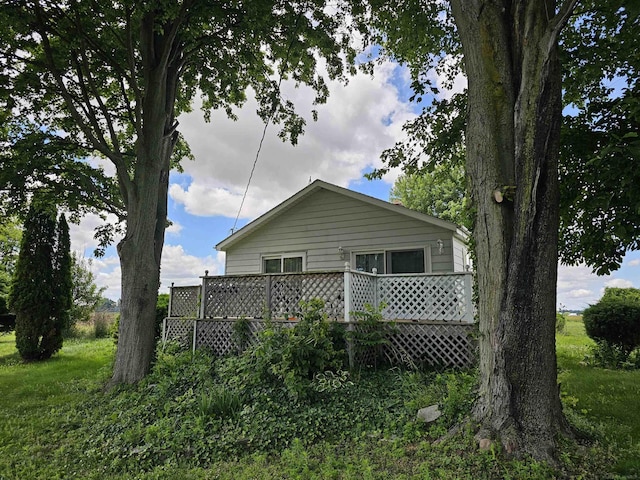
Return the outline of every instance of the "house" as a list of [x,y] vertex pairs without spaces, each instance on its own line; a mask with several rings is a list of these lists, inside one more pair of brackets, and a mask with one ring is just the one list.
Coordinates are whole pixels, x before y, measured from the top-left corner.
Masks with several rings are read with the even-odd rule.
[[357,271],[372,272],[375,268],[378,274],[465,272],[469,264],[466,245],[467,233],[452,223],[322,181],[316,180],[293,196],[216,245],[217,250],[226,252],[225,274],[263,274],[344,270],[345,260]]
[[467,365],[473,360],[472,343],[468,335],[473,326],[472,282],[466,245],[467,232],[452,223],[334,185],[317,180],[216,245],[217,250],[226,252],[225,275],[201,276],[201,285],[171,288],[169,316],[165,321],[164,338],[180,338],[194,348],[203,344],[222,355],[233,350],[232,334],[234,318],[249,319],[253,334],[262,327],[265,315],[285,323],[296,318],[302,301],[321,297],[328,318],[353,326],[353,312],[364,311],[367,304],[379,309],[384,319],[396,321],[400,328],[392,340],[393,347],[416,361],[449,365]]

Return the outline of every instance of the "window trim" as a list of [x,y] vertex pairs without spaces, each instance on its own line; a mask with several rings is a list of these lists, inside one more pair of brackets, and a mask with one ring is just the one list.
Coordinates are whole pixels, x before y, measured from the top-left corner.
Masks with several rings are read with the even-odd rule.
[[265,260],[269,260],[280,259],[280,272],[272,274],[295,273],[300,273],[298,272],[283,272],[285,258],[302,258],[302,268],[301,272],[306,272],[306,252],[285,252],[283,253],[265,254],[261,254],[260,259],[260,270],[262,274],[268,274],[265,270]]

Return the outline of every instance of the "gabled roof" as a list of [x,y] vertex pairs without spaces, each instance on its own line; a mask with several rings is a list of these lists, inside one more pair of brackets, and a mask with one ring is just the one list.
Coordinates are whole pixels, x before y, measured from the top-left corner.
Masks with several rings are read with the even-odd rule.
[[451,231],[462,240],[466,241],[468,237],[467,231],[450,222],[409,209],[401,205],[394,204],[332,184],[320,180],[316,180],[286,200],[240,229],[220,242],[214,247],[218,250],[224,251],[255,231],[259,228],[287,211],[304,199],[316,192],[323,189],[391,211],[395,213],[409,217]]

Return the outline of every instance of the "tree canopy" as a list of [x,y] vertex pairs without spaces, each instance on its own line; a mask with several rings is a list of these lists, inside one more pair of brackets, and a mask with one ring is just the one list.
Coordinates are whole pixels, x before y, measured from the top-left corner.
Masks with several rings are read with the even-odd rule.
[[[1,183],[12,199],[21,199],[31,189],[46,184],[72,207],[89,208],[116,214],[125,237],[117,244],[122,270],[122,292],[120,334],[112,383],[135,382],[147,373],[153,353],[153,335],[160,266],[166,224],[169,170],[190,154],[179,133],[178,115],[191,110],[193,98],[200,95],[206,117],[213,109],[223,109],[233,118],[233,109],[246,101],[248,89],[252,89],[259,106],[257,113],[263,120],[282,124],[281,137],[294,142],[304,129],[305,120],[295,112],[293,102],[281,96],[281,81],[310,86],[316,93],[315,103],[326,101],[328,88],[316,65],[323,58],[328,78],[343,78],[354,55],[344,21],[360,7],[344,1],[327,7],[325,0],[297,1],[241,0],[230,2],[199,0],[99,3],[94,1],[10,0],[0,5],[0,20],[6,27],[0,34],[0,101],[2,105],[2,162],[15,167],[6,171]],[[114,226],[97,231],[103,246],[113,240]],[[113,176],[97,165],[96,158],[109,162]]]
[[472,221],[471,215],[466,201],[466,186],[464,169],[463,165],[457,165],[437,164],[432,171],[402,175],[395,182],[390,193],[391,200],[399,200],[405,207],[440,218],[465,227],[470,228]]
[[577,20],[563,34],[564,96],[566,106],[562,133],[561,192],[561,233],[560,252],[565,263],[574,264],[584,261],[599,274],[607,274],[619,267],[626,251],[639,249],[640,215],[640,198],[637,187],[640,177],[640,173],[635,166],[640,162],[640,50],[637,45],[640,34],[640,6],[637,2],[626,0],[599,2],[591,0],[581,2]]
[[[640,179],[634,165],[640,158],[638,69],[640,65],[640,56],[636,41],[640,34],[639,7],[635,1],[615,0],[611,2],[580,1],[573,18],[562,31],[559,45],[562,64],[564,115],[561,133],[560,182],[560,259],[567,264],[587,263],[597,274],[606,274],[620,267],[625,251],[639,249],[638,239],[640,227],[640,200],[634,187]],[[384,152],[385,168],[400,166],[408,173],[418,172],[429,177],[435,165],[445,164],[454,169],[464,151],[467,91],[448,99],[436,97],[416,119],[404,125],[409,139]],[[392,39],[389,48],[395,53],[395,48],[400,49],[398,59],[410,62],[419,94],[416,99],[421,100],[428,93],[439,93],[427,69],[434,63],[420,63],[428,56],[420,50],[437,41],[430,37],[425,41],[415,35]],[[441,61],[437,73],[459,73],[460,63],[434,54]],[[455,58],[459,53],[457,43],[440,41],[452,47],[445,51]],[[402,22],[408,21],[390,7],[384,14]],[[422,47],[411,49],[410,42],[421,43]],[[422,65],[422,70],[416,70],[415,63]]]

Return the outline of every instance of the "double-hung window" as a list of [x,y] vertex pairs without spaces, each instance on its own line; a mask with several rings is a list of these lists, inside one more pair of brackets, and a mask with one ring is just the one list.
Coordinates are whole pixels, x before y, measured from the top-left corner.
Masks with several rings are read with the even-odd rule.
[[305,268],[305,255],[302,253],[289,253],[285,254],[262,256],[262,267],[263,273],[288,273],[303,272]]

